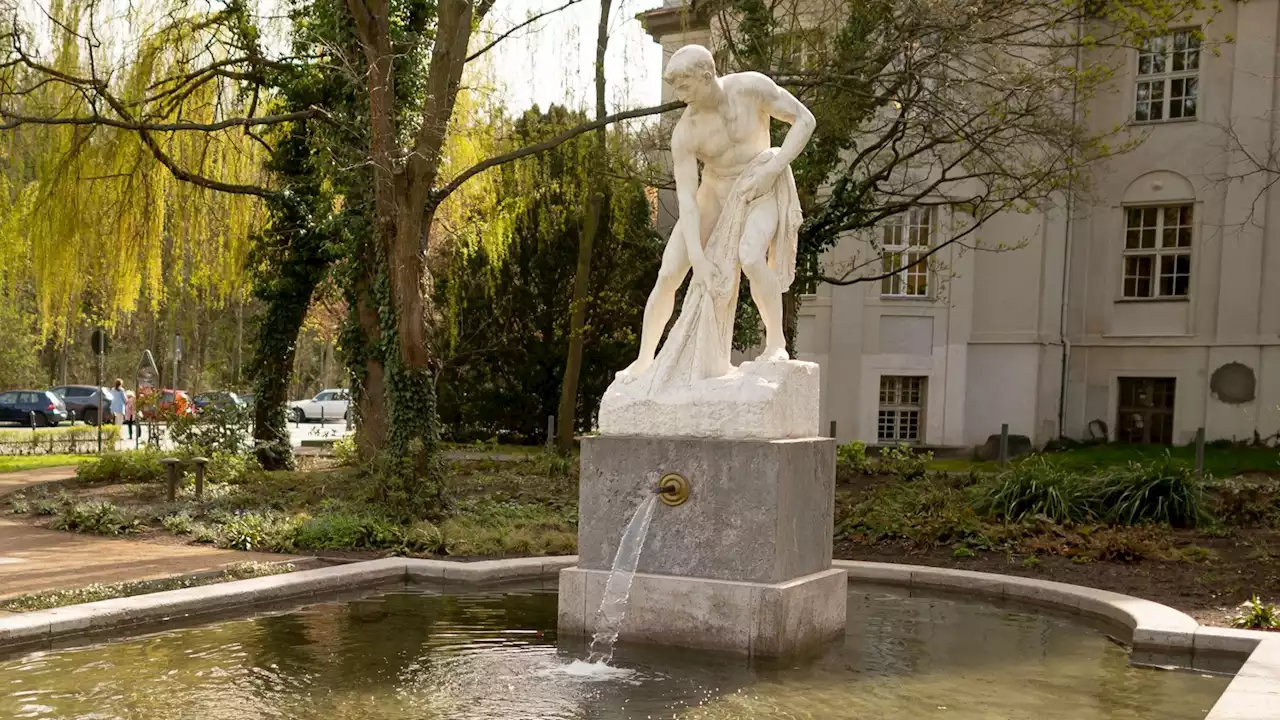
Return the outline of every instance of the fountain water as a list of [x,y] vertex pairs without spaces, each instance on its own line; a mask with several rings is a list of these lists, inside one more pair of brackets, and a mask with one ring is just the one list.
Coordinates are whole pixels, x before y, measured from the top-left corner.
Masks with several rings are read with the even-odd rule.
[[594,664],[606,664],[611,660],[614,646],[625,618],[632,583],[650,523],[659,495],[651,493],[635,511],[624,532],[615,555],[614,562],[596,616],[596,629],[591,642],[588,662]]

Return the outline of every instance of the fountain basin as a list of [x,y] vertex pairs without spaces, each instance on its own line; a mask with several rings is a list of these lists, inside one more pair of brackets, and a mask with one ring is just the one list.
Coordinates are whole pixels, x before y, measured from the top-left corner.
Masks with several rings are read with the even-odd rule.
[[522,586],[499,589],[409,587],[248,618],[167,631],[119,641],[0,659],[0,717],[258,720],[267,716],[281,720],[502,719],[581,720],[662,717],[751,720],[944,717],[974,720],[1035,717],[1039,720],[1201,720],[1228,683],[1225,677],[1161,672],[1130,666],[1124,650],[1078,619],[913,589],[853,585],[844,592],[850,616],[857,619],[842,636],[811,655],[782,662],[751,660],[739,655],[647,646],[620,646],[610,667],[583,664],[580,645],[555,636],[557,597],[550,591]]
[[[1276,687],[1280,687],[1280,634],[1198,626],[1191,618],[1167,606],[1122,595],[1071,585],[999,575],[905,565],[835,561],[832,565],[847,570],[851,582],[871,582],[930,592],[945,591],[1079,615],[1102,624],[1104,630],[1124,642],[1138,641],[1149,650],[1167,656],[1169,666],[1236,674],[1205,720],[1275,720]],[[41,649],[80,643],[105,633],[116,636],[192,622],[229,612],[246,613],[261,603],[292,602],[317,594],[422,582],[441,588],[481,588],[492,584],[538,580],[552,588],[561,569],[576,565],[576,557],[488,561],[473,563],[394,558],[101,602],[0,618],[0,652],[15,652],[18,648]],[[857,612],[850,612],[851,633],[862,623]],[[1158,656],[1131,655],[1138,662]]]

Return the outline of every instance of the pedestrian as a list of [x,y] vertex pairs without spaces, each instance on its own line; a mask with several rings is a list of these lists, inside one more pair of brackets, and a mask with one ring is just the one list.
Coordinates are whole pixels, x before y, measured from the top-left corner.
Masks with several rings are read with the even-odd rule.
[[127,401],[123,380],[118,377],[114,382],[112,389],[111,411],[114,419],[114,424],[118,427],[122,427],[124,424],[125,413]]
[[129,428],[129,439],[134,439],[134,435],[136,422],[136,399],[135,394],[131,391],[126,391],[125,422]]

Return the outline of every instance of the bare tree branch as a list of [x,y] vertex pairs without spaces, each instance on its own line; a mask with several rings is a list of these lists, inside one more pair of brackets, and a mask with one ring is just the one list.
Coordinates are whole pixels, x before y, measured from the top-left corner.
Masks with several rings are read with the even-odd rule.
[[515,32],[536,22],[542,19],[565,9],[582,1],[580,0],[569,0],[561,6],[543,12],[529,18],[525,21],[516,25],[499,35],[480,49],[465,58],[465,62],[470,62],[478,58]]

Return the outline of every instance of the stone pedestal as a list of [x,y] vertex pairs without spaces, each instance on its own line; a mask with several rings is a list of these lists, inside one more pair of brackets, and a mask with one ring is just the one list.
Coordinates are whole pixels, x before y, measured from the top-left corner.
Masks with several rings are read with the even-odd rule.
[[579,519],[579,566],[561,571],[559,631],[573,635],[593,634],[596,613],[621,536],[638,505],[656,488],[662,475],[675,472],[688,480],[691,492],[680,506],[657,505],[648,530],[620,640],[734,651],[770,656],[793,653],[844,632],[847,589],[844,571],[831,569],[835,450],[833,439],[755,440],[600,436],[582,440]]

